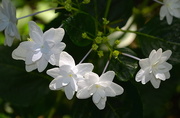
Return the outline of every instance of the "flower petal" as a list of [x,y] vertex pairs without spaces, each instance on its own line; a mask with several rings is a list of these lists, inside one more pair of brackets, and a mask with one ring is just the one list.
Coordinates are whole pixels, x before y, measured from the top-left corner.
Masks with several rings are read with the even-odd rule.
[[101,96],[97,93],[99,92],[95,92],[92,97],[93,101],[95,104],[99,102],[101,98]]
[[121,95],[124,91],[124,89],[122,87],[117,84],[112,82],[110,85],[110,88],[114,91],[116,95]]
[[[154,50],[153,53],[151,53],[149,57],[150,61],[150,62],[152,65],[156,64],[161,57],[162,55],[162,49],[160,47],[157,51],[157,52],[154,53]],[[152,54],[152,55],[151,56],[151,54]]]
[[160,20],[164,19],[164,18],[168,12],[168,11],[167,7],[163,5],[160,9]]
[[34,42],[35,40],[35,43],[39,44],[43,44],[43,32],[42,31],[37,25],[34,21],[30,21],[29,24],[30,34],[29,32],[30,37]]
[[172,51],[170,50],[166,50],[166,51],[162,53],[162,57],[165,57],[165,60],[163,61],[167,61],[170,57],[172,53]]
[[68,65],[72,67],[76,66],[75,65],[75,62],[72,56],[67,53],[68,52],[63,51],[60,55],[59,66]]
[[92,95],[90,95],[87,87],[82,89],[81,89],[77,91],[77,95],[76,93],[77,98],[81,99],[85,99],[90,97]]
[[170,74],[171,73],[168,72],[164,73],[166,77],[166,79],[169,79],[170,78]]
[[70,83],[71,87],[74,91],[77,91],[78,89],[77,83],[75,79],[73,78],[72,78]]
[[63,38],[65,33],[63,28],[58,28],[56,29],[52,28],[48,30],[44,33],[43,38],[44,40],[48,42],[52,42],[54,44],[58,43],[56,42],[61,42]]
[[58,90],[62,89],[63,85],[62,84],[63,78],[60,76],[56,77],[58,78],[53,79],[49,85],[49,88],[52,90]]
[[70,100],[73,98],[75,91],[71,88],[70,84],[64,87],[66,97]]
[[92,71],[94,67],[93,64],[89,63],[83,63],[76,65],[77,70],[78,70],[77,74],[79,74],[83,76],[84,76],[85,73],[90,72]]
[[43,55],[41,58],[41,59],[36,62],[37,64],[38,71],[40,72],[44,71],[48,64],[48,62],[44,57]]
[[8,25],[9,24],[9,20],[0,10],[0,31],[4,30]]
[[171,14],[167,13],[166,15],[167,23],[170,25],[171,24],[173,20],[173,16]]
[[26,71],[29,72],[30,72],[36,69],[37,67],[36,63],[31,63],[33,64],[26,65]]
[[106,96],[111,97],[115,97],[116,95],[115,91],[110,87],[107,87],[104,89]]
[[25,62],[26,56],[28,51],[24,48],[23,43],[23,41],[12,53],[12,58],[18,60],[24,60]]
[[10,11],[9,13],[9,8],[8,4],[10,3],[10,0],[2,0],[3,11],[5,15],[9,18],[10,18],[10,13],[9,15]]
[[10,46],[8,47],[12,46],[12,44],[15,38],[14,36],[14,32],[12,30],[10,25],[9,24],[5,30],[5,40],[4,44]]
[[153,76],[152,77],[150,81],[152,84],[154,88],[159,88],[161,80],[157,79]]
[[10,17],[9,17],[13,23],[16,23],[17,22],[16,13],[16,9],[14,5],[9,1],[8,6],[8,10]]
[[34,62],[40,59],[42,56],[43,55],[41,51],[37,51],[34,55],[33,53],[32,60]]
[[84,76],[86,80],[87,84],[88,86],[89,84],[89,86],[94,84],[99,81],[99,77],[96,73],[92,72],[88,72],[90,73],[86,73]]
[[166,77],[164,73],[159,73],[155,74],[155,77],[158,79],[162,80],[166,80]]
[[58,68],[54,68],[52,69],[47,70],[47,72],[46,73],[52,77],[55,78],[62,75],[58,74],[60,73],[60,69]]
[[100,81],[110,81],[110,82],[114,79],[115,73],[114,71],[107,71],[107,72],[102,74],[100,77]]
[[150,62],[149,58],[145,58],[147,59],[141,59],[139,62],[139,64],[142,69],[146,68],[150,66]]
[[100,103],[94,104],[101,110],[105,108],[105,106],[107,98],[106,96],[105,98],[101,98],[99,102]]
[[142,69],[140,69],[137,73],[135,77],[135,80],[138,82],[142,81],[142,78],[145,77],[144,73],[145,75],[145,71]]

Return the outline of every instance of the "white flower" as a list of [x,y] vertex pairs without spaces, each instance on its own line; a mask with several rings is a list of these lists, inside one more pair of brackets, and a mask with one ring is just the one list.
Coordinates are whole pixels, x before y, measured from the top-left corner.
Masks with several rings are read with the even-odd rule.
[[12,55],[13,58],[19,60],[24,60],[26,65],[26,71],[30,72],[31,71],[37,68],[39,72],[41,72],[47,67],[48,63],[48,62],[53,65],[58,65],[59,61],[59,58],[60,54],[65,47],[65,45],[62,41],[64,34],[64,29],[60,28],[55,29],[53,28],[50,29],[43,34],[42,30],[37,26],[35,22],[31,21],[29,23],[30,30],[30,34],[29,32],[30,37],[29,41],[22,42],[13,52]]
[[164,52],[163,53],[161,48],[156,51],[157,50],[152,50],[152,51],[149,56],[149,58],[139,60],[139,64],[141,68],[137,74],[135,78],[137,82],[142,82],[142,84],[146,84],[149,80],[151,82],[154,87],[155,88],[159,88],[161,80],[163,80],[163,81],[171,77],[170,76],[169,70],[173,69],[172,68],[172,65],[166,62],[168,60],[172,53],[170,50],[168,50]]
[[20,35],[18,31],[16,26],[17,22],[16,14],[16,10],[15,8],[9,0],[2,0],[2,5],[0,7],[0,31],[6,30],[5,31],[5,37],[6,39],[4,44],[10,46],[12,45],[14,39],[17,38],[15,39],[20,39]]
[[90,72],[92,71],[94,66],[90,63],[83,63],[76,65],[75,66],[75,62],[71,55],[65,52],[62,52],[60,55],[60,57],[59,68],[57,68],[49,69],[46,73],[54,78],[56,78],[50,83],[49,88],[52,90],[60,90],[60,89],[65,91],[65,94],[68,99],[72,99],[75,93],[78,90],[77,81],[82,80],[85,73]]
[[106,103],[107,97],[114,97],[123,93],[124,89],[120,86],[112,82],[113,78],[114,78],[115,74],[113,71],[109,71],[103,74],[99,77],[97,74],[92,72],[88,73],[85,74],[85,79],[78,81],[79,90],[77,92],[77,98],[81,99],[85,99],[90,97],[91,96],[94,103],[99,109],[104,109]]
[[161,20],[165,19],[163,18],[166,17],[168,24],[171,24],[173,19],[173,16],[179,18],[180,18],[180,0],[164,0],[163,3],[163,5],[160,10],[160,20]]

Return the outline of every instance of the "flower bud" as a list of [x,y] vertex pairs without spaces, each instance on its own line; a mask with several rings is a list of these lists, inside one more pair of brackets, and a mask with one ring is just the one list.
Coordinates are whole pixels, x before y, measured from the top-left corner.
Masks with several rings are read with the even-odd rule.
[[99,44],[102,42],[102,37],[96,37],[95,40],[96,43]]
[[98,45],[97,44],[93,44],[92,46],[92,50],[96,50],[95,51],[98,49]]
[[116,58],[119,56],[120,52],[118,50],[114,50],[113,52],[113,56]]
[[102,18],[104,26],[105,24],[106,26],[109,22],[106,18]]
[[104,55],[103,51],[98,51],[98,53],[97,51],[98,55],[100,58],[104,56]]

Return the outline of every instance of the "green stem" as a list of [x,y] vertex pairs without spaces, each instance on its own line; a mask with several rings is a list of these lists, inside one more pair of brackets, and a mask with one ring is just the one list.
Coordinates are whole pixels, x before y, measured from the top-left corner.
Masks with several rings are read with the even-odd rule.
[[98,12],[97,7],[97,2],[98,1],[94,0],[94,6],[95,18],[96,19],[95,22],[95,32],[98,32],[98,14],[97,10]]
[[105,11],[104,18],[107,18],[111,4],[112,0],[108,0],[107,3],[106,10]]
[[135,34],[147,37],[154,39],[159,39],[157,40],[166,41],[164,42],[168,43],[176,45],[179,45],[180,47],[180,44],[168,41],[164,40],[165,39],[160,38],[150,35],[143,33],[135,31],[126,30],[118,29],[119,31],[131,33],[135,33]]

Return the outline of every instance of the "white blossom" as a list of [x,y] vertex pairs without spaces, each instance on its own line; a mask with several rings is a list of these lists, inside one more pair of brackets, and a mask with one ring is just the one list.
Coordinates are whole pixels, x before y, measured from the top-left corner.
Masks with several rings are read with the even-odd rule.
[[171,24],[173,20],[173,16],[177,18],[180,18],[180,0],[163,0],[163,5],[160,9],[160,20],[161,20],[165,19],[163,18],[166,17],[168,24]]
[[149,80],[151,82],[154,87],[155,88],[159,88],[161,80],[163,81],[169,78],[170,78],[170,73],[168,72],[172,69],[172,65],[165,61],[167,61],[168,60],[172,53],[171,50],[168,50],[164,52],[163,53],[161,48],[156,51],[157,50],[152,50],[149,56],[149,58],[141,59],[139,62],[139,64],[141,68],[138,72],[135,78],[137,82],[140,82],[140,80],[142,84],[146,84]]
[[85,99],[91,97],[92,95],[92,99],[95,105],[100,109],[104,109],[106,103],[107,97],[114,97],[123,93],[124,89],[120,86],[112,81],[115,75],[114,71],[109,71],[103,74],[99,77],[97,74],[92,72],[88,73],[85,74],[85,79],[78,81],[79,90],[77,92],[77,98],[81,99]]
[[17,38],[15,39],[20,39],[20,35],[16,26],[17,22],[16,14],[16,10],[15,8],[9,0],[2,0],[2,5],[0,7],[0,31],[3,31],[4,29],[5,33],[5,39],[6,39],[4,43],[6,45],[11,46],[13,42],[14,39]]
[[36,69],[37,68],[39,72],[41,72],[47,67],[48,63],[48,62],[53,65],[59,65],[59,58],[60,54],[65,47],[65,43],[61,42],[63,38],[64,34],[64,29],[60,28],[55,29],[53,28],[52,28],[48,30],[44,33],[42,31],[36,24],[35,22],[31,21],[29,23],[30,30],[30,34],[29,32],[30,37],[29,41],[21,42],[19,46],[13,51],[12,56],[15,59],[20,60],[24,60],[26,65],[26,71],[30,72],[31,71]]
[[66,52],[62,52],[60,55],[59,67],[47,70],[47,74],[53,77],[55,79],[50,83],[49,88],[52,90],[64,90],[66,96],[69,100],[72,99],[76,91],[78,90],[77,81],[82,80],[84,78],[84,74],[92,71],[94,67],[91,63],[82,63],[75,65],[75,61],[74,61],[73,57]]

